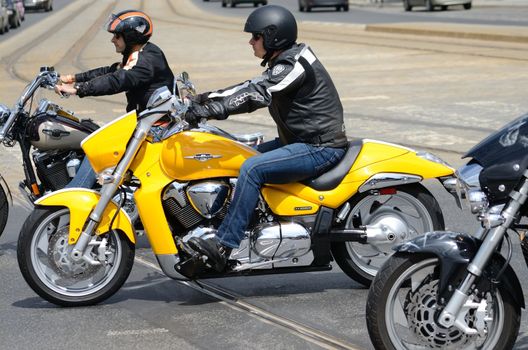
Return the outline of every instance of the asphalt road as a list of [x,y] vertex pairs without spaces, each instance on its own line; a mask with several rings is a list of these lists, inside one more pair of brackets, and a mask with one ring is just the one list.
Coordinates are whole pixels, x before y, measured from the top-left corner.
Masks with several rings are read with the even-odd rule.
[[[14,192],[15,203],[6,233],[0,239],[0,269],[4,282],[0,288],[0,349],[92,349],[102,347],[109,349],[329,349],[349,348],[372,349],[365,327],[365,301],[367,290],[348,278],[337,268],[329,272],[221,279],[206,281],[229,291],[235,300],[222,299],[162,276],[153,261],[145,239],[141,238],[136,261],[131,277],[114,297],[95,307],[70,309],[58,308],[42,300],[27,287],[18,270],[15,253],[18,232],[28,210],[16,188],[22,172],[18,150],[2,148],[0,171]],[[492,42],[365,33],[352,26],[307,23],[302,25],[303,40],[309,41],[334,78],[345,107],[349,135],[380,139],[434,151],[456,166],[462,164],[461,154],[492,131],[528,109],[524,88],[528,83],[526,45]],[[37,72],[39,65],[54,65],[62,72],[71,72],[112,62],[117,58],[110,45],[108,34],[101,30],[98,21],[104,19],[106,10],[132,6],[143,9],[152,15],[157,27],[153,41],[163,47],[174,71],[188,70],[200,91],[227,86],[259,73],[258,61],[253,58],[240,22],[222,22],[211,15],[204,16],[179,0],[158,1],[132,1],[126,4],[108,0],[97,0],[89,3],[82,1],[83,12],[77,11],[67,19],[40,29],[38,34],[21,30],[12,47],[20,43],[21,49],[5,55],[0,63],[0,100],[10,106],[25,84]],[[49,92],[43,95],[77,113],[103,123],[113,119],[123,112],[123,96],[62,100]],[[262,131],[268,139],[275,136],[275,129],[265,110],[248,115],[234,116],[218,125],[232,132]],[[428,183],[444,211],[449,229],[471,232],[476,225],[472,217],[455,209],[454,201],[435,182]],[[523,313],[523,323],[516,349],[528,347],[528,321]],[[528,281],[523,261],[516,252],[514,264],[522,282]],[[335,342],[330,343],[313,336],[316,330]],[[291,327],[279,320],[295,321]],[[264,312],[269,312],[281,320],[273,319]],[[215,2],[207,5],[221,7]]]

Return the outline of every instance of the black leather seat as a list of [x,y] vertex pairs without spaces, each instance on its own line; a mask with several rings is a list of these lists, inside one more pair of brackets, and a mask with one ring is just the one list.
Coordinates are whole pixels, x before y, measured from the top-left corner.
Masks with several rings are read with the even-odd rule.
[[346,153],[338,164],[332,169],[316,178],[306,180],[302,181],[303,184],[319,191],[328,191],[337,187],[348,173],[357,158],[358,155],[362,148],[363,139],[349,141]]

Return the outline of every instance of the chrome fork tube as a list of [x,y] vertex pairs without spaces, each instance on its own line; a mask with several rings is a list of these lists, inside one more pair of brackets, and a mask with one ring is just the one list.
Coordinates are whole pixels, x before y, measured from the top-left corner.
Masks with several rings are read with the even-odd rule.
[[447,328],[455,325],[456,317],[467,300],[469,296],[469,291],[477,277],[481,276],[484,269],[489,260],[504,236],[504,235],[513,222],[520,208],[526,201],[528,197],[528,170],[523,173],[525,179],[518,191],[513,191],[510,194],[511,199],[507,204],[501,213],[503,221],[499,226],[488,232],[482,244],[477,253],[467,268],[468,274],[453,294],[446,306],[439,316],[438,323]]
[[89,217],[88,223],[79,238],[72,251],[71,256],[74,261],[78,261],[82,259],[84,252],[92,238],[104,212],[114,195],[124,175],[128,169],[135,155],[141,146],[146,137],[148,128],[141,124],[136,130],[132,139],[131,139],[123,157],[114,170],[112,182],[104,185],[101,190],[101,196],[97,204]]

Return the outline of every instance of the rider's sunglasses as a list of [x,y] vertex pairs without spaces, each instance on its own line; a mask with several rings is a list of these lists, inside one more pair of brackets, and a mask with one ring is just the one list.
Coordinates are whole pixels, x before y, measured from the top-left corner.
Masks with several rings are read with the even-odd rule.
[[258,33],[252,33],[252,38],[254,41],[258,41],[262,36],[262,34]]

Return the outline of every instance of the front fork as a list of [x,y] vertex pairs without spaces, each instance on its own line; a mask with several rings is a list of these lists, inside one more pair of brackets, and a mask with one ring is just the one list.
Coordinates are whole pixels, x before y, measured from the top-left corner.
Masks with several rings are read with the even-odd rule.
[[104,176],[100,199],[91,213],[83,231],[80,235],[71,253],[72,260],[77,261],[85,260],[90,264],[93,260],[88,256],[84,258],[84,254],[87,254],[86,249],[89,245],[102,218],[103,213],[114,196],[126,173],[136,153],[139,149],[147,134],[147,129],[139,127],[135,132],[123,157],[116,167],[112,175]]
[[513,190],[510,194],[511,199],[506,205],[499,216],[489,212],[487,220],[482,223],[490,230],[483,241],[477,253],[467,268],[467,275],[450,298],[448,303],[438,318],[438,323],[442,326],[447,328],[456,326],[462,330],[463,326],[457,324],[457,315],[461,312],[469,297],[470,290],[477,278],[481,276],[485,267],[488,262],[503,238],[507,230],[511,225],[515,219],[521,207],[526,201],[528,197],[528,170],[523,173],[524,178],[523,183],[518,191]]

